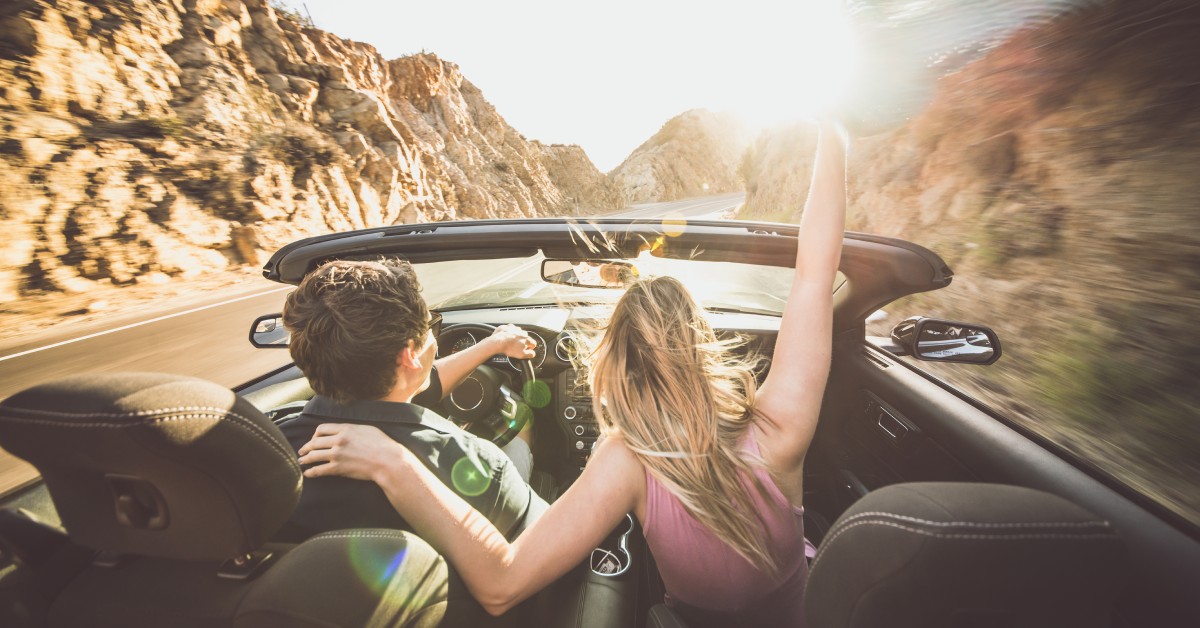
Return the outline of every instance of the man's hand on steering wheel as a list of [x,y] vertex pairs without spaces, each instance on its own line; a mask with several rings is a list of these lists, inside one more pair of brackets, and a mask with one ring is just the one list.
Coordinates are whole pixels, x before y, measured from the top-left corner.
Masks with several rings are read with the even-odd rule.
[[507,324],[498,326],[488,339],[496,344],[496,353],[502,353],[511,358],[522,359],[530,359],[535,357],[536,340],[526,332],[515,325]]
[[[472,347],[439,359],[437,366],[444,392],[448,417],[458,424],[471,424],[471,432],[503,447],[521,432],[532,417],[531,408],[522,397],[525,389],[536,389],[537,377],[531,358],[536,357],[537,342],[527,332],[513,325],[496,326],[479,323],[461,323],[453,326],[452,330],[460,332],[470,330],[489,334]],[[494,355],[505,354],[522,376],[516,386],[508,377],[507,369],[499,370],[485,363]]]

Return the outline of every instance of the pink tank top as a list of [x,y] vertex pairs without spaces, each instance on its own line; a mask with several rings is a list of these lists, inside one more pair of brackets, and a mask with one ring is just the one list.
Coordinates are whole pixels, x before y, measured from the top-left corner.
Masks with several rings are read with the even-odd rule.
[[[737,613],[753,606],[757,613],[787,621],[788,625],[799,626],[803,625],[802,598],[807,578],[806,541],[803,536],[803,508],[791,505],[765,469],[755,471],[770,496],[769,506],[754,488],[746,487],[752,506],[765,515],[770,548],[781,561],[782,584],[776,584],[691,516],[677,499],[647,471],[646,476],[646,505],[643,532],[658,567],[667,592],[667,602],[679,601],[705,610]],[[752,434],[747,436],[745,451],[757,456],[760,450]],[[775,608],[765,609],[760,606],[766,602]]]

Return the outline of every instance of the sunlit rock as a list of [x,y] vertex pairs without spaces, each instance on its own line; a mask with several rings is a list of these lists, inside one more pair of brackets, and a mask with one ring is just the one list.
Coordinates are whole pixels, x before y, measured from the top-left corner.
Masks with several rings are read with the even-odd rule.
[[11,0],[0,23],[0,124],[6,131],[0,143],[0,229],[15,236],[0,241],[0,295],[87,289],[88,282],[134,283],[144,276],[191,276],[237,264],[258,264],[283,243],[309,235],[412,221],[608,212],[624,205],[620,195],[578,148],[544,146],[520,136],[454,65],[428,53],[387,61],[372,47],[292,23],[261,0],[206,0],[189,4],[152,1]]
[[739,160],[749,140],[747,132],[731,115],[714,113],[703,110],[692,110],[675,117],[663,125],[661,130],[635,150],[628,158],[608,175],[623,191],[626,199],[631,204],[674,200],[705,195],[741,191],[742,185],[737,173]]

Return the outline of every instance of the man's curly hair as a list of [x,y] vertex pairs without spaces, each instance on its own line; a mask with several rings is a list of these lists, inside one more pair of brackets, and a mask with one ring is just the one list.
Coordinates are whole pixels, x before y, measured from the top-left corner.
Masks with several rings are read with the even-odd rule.
[[375,400],[386,396],[396,384],[396,357],[410,340],[423,347],[430,312],[420,293],[419,283],[411,264],[394,258],[375,261],[330,261],[311,272],[287,298],[283,310],[283,323],[291,333],[290,350],[292,357],[317,393],[343,403],[356,400]]

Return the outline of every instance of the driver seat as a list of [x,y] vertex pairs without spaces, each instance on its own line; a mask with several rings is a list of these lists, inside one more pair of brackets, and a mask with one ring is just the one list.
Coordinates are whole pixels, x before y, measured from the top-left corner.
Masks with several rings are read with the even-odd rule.
[[2,518],[0,547],[13,548],[26,539],[38,539],[37,551],[10,551],[21,563],[0,578],[6,625],[53,626],[357,626],[373,623],[410,626],[436,625],[446,615],[448,598],[456,594],[443,559],[419,538],[396,530],[344,530],[320,535],[298,546],[266,542],[291,513],[299,498],[302,476],[294,454],[278,429],[258,410],[226,388],[199,379],[152,373],[80,375],[33,387],[0,403],[0,446],[37,466],[68,536],[14,514]]

